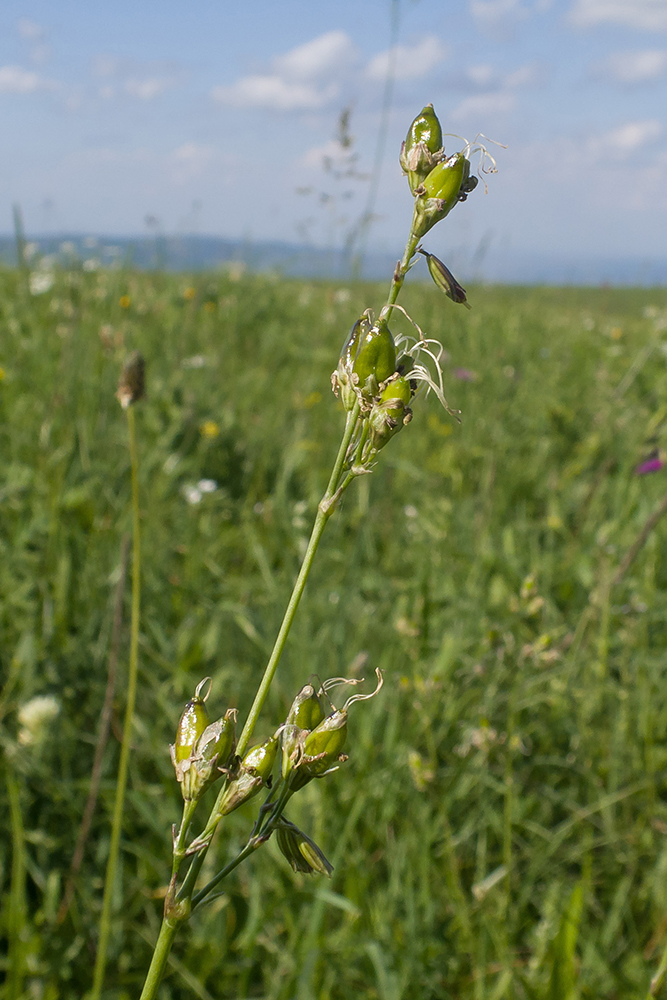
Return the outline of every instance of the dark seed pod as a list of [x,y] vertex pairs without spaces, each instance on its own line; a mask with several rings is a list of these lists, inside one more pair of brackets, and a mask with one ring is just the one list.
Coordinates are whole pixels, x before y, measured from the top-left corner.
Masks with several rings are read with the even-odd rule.
[[140,351],[134,351],[125,362],[121,374],[116,395],[122,407],[126,409],[130,405],[145,397],[145,361]]

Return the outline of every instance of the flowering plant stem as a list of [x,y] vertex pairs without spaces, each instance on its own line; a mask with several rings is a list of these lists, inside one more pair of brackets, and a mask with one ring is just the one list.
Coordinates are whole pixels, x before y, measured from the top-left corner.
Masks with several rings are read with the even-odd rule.
[[126,408],[127,415],[131,473],[133,536],[132,593],[130,648],[127,699],[117,781],[109,854],[107,865],[102,909],[92,991],[90,996],[91,1000],[99,1000],[103,984],[111,926],[111,914],[114,884],[116,879],[132,733],[137,684],[140,605],[140,584],[141,562],[139,498],[138,481],[138,463],[134,411],[131,405]]
[[[171,914],[164,917],[140,1000],[154,1000],[165,969],[178,926],[190,916],[191,908],[204,900],[216,885],[268,838],[287,803],[289,792],[284,786],[275,805],[270,805],[271,795],[264,808],[245,849],[194,896],[196,882],[208,849],[206,844],[195,856],[179,891],[175,892],[176,877],[185,853],[185,840],[195,806],[195,802],[186,802],[178,835],[175,839],[171,887],[172,899],[176,905],[171,908]],[[237,745],[236,752],[240,758],[245,752],[266,699],[304,590],[325,527],[334,510],[341,494],[354,477],[347,475],[341,484],[343,468],[359,417],[358,402],[347,414],[345,428],[326,491],[320,502],[307,549],[271,654]],[[216,802],[211,815],[216,813]]]

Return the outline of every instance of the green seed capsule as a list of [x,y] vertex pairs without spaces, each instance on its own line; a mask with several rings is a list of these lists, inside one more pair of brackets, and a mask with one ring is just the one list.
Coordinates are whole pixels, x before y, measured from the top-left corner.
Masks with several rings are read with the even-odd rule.
[[314,688],[311,684],[306,684],[299,692],[293,702],[286,721],[288,725],[295,725],[301,729],[309,731],[317,727],[324,717],[324,713],[320,701]]
[[348,719],[346,711],[341,710],[335,712],[324,720],[318,727],[309,734],[305,741],[304,750],[306,757],[318,757],[324,753],[325,756],[307,765],[307,772],[313,776],[322,774],[337,762],[346,741]]
[[427,197],[437,199],[445,202],[444,212],[441,218],[448,213],[457,202],[462,183],[467,179],[466,168],[469,173],[469,163],[461,152],[455,154],[436,166],[425,179],[423,184]]
[[223,767],[228,763],[234,749],[235,737],[235,724],[236,710],[230,709],[223,718],[207,727],[197,743],[197,756],[207,763],[215,758],[217,767]]
[[408,379],[402,376],[389,382],[381,392],[379,398],[381,403],[393,400],[401,400],[407,407],[412,397],[412,390]]
[[267,784],[274,766],[280,741],[274,736],[264,743],[248,752],[239,766],[235,776],[228,784],[218,803],[218,815],[223,816],[233,811],[258,793],[263,786]]
[[413,121],[406,136],[406,151],[408,155],[418,143],[423,142],[431,153],[436,153],[442,148],[443,140],[440,123],[435,112],[432,104],[428,104]]
[[409,128],[406,139],[402,145],[399,161],[403,170],[407,175],[412,193],[420,185],[429,173],[444,156],[441,127],[432,105],[428,104],[415,119]]
[[429,272],[435,284],[448,297],[454,302],[458,304],[463,304],[469,309],[471,308],[467,300],[466,291],[457,281],[443,262],[439,260],[436,256],[431,254],[419,247],[418,252],[426,257]]
[[187,704],[183,712],[177,728],[174,750],[175,761],[179,763],[189,758],[192,754],[199,739],[209,724],[209,719],[203,699],[197,694]]
[[259,777],[264,784],[270,776],[276,760],[279,746],[279,740],[276,736],[272,736],[262,744],[248,752],[243,759],[241,766],[241,770],[250,774],[254,777]]
[[276,835],[279,848],[292,867],[295,872],[301,872],[307,874],[319,873],[330,877],[333,871],[333,867],[326,858],[317,844],[308,837],[292,823],[283,817],[277,826]]
[[353,374],[353,367],[360,347],[360,343],[371,329],[373,325],[372,313],[368,309],[353,326],[344,344],[336,371],[332,374],[332,386],[337,396],[340,391],[341,399],[346,410],[350,411],[356,405],[358,398],[355,387],[357,379]]
[[385,321],[380,321],[372,327],[364,337],[360,344],[353,367],[353,373],[358,377],[360,390],[375,394],[378,384],[383,382],[391,376],[396,371],[396,349],[394,339]]

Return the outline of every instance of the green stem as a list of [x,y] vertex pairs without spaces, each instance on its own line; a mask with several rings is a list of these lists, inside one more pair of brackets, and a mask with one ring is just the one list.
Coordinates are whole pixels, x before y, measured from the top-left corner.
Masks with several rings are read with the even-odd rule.
[[335,505],[332,501],[337,488],[350,441],[354,431],[359,410],[358,402],[347,414],[346,426],[327,489],[318,507],[318,511],[300,571],[291,596],[269,660],[238,743],[236,752],[240,757],[244,754],[265,701],[303,593],[322,534],[329,518],[333,512]]
[[400,263],[397,267],[392,278],[386,304],[382,311],[387,317],[391,314],[391,310],[397,299],[409,269],[409,266],[415,254],[417,246],[419,242],[419,237],[411,230],[410,236],[408,240]]
[[7,760],[6,782],[9,800],[12,843],[11,885],[9,900],[8,952],[9,964],[7,997],[11,1000],[19,1000],[23,993],[25,971],[25,949],[24,936],[26,915],[25,884],[26,875],[25,838],[20,803],[19,784],[11,770],[11,762]]
[[153,954],[151,962],[141,995],[139,1000],[151,1000],[155,998],[167,964],[174,939],[179,926],[180,921],[172,921],[165,919],[162,924]]
[[246,846],[235,859],[226,866],[197,893],[192,897],[192,905],[193,909],[206,898],[217,885],[247,857],[266,841],[272,832],[293,793],[292,793],[286,785],[281,789],[280,797],[268,814],[268,818],[259,824],[257,829],[249,840]]
[[646,998],[646,1000],[654,1000],[662,983],[667,967],[667,945],[666,945],[661,958],[658,969],[652,978]]
[[103,985],[111,927],[111,916],[114,886],[116,879],[130,752],[137,684],[140,607],[140,576],[141,566],[138,467],[134,412],[131,404],[127,409],[128,429],[131,470],[133,530],[132,599],[129,668],[127,699],[116,789],[109,855],[106,872],[104,892],[91,1000],[99,1000]]
[[195,799],[184,802],[182,818],[178,834],[174,844],[173,854],[172,875],[172,881],[176,877],[181,864],[185,856],[185,852],[187,835],[198,801]]

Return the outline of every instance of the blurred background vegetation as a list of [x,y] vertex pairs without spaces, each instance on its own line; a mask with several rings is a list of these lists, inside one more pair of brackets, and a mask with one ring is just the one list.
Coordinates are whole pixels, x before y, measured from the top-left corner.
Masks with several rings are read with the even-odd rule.
[[[351,710],[348,764],[298,794],[288,814],[319,843],[336,868],[331,882],[293,874],[272,842],[230,877],[223,894],[198,912],[176,945],[160,997],[282,1000],[324,998],[635,998],[645,994],[667,939],[667,695],[665,684],[667,549],[661,522],[619,583],[612,583],[623,557],[666,492],[665,471],[635,476],[637,463],[666,443],[667,291],[661,290],[473,288],[470,314],[414,282],[402,302],[427,333],[445,343],[448,401],[463,411],[460,427],[430,399],[416,403],[414,421],[383,452],[376,471],[352,487],[327,532],[257,735],[266,736],[283,720],[294,693],[310,676],[386,674],[382,695]],[[276,633],[340,436],[343,415],[328,386],[346,331],[364,307],[381,305],[385,287],[308,282],[239,273],[182,275],[80,270],[72,265],[30,289],[27,273],[0,271],[0,648],[3,779],[0,783],[1,997],[7,1000],[79,1000],[90,987],[122,719],[129,611],[127,598],[112,722],[97,806],[68,916],[57,919],[89,786],[104,693],[123,535],[129,530],[129,467],[125,420],[113,393],[127,352],[139,348],[147,359],[148,399],[137,406],[144,550],[140,684],[107,988],[108,1000],[138,996],[158,928],[180,798],[167,750],[184,703],[204,674],[213,677],[212,714],[236,705],[244,718]],[[256,811],[255,802],[233,814],[206,863],[210,875],[243,843]]]

